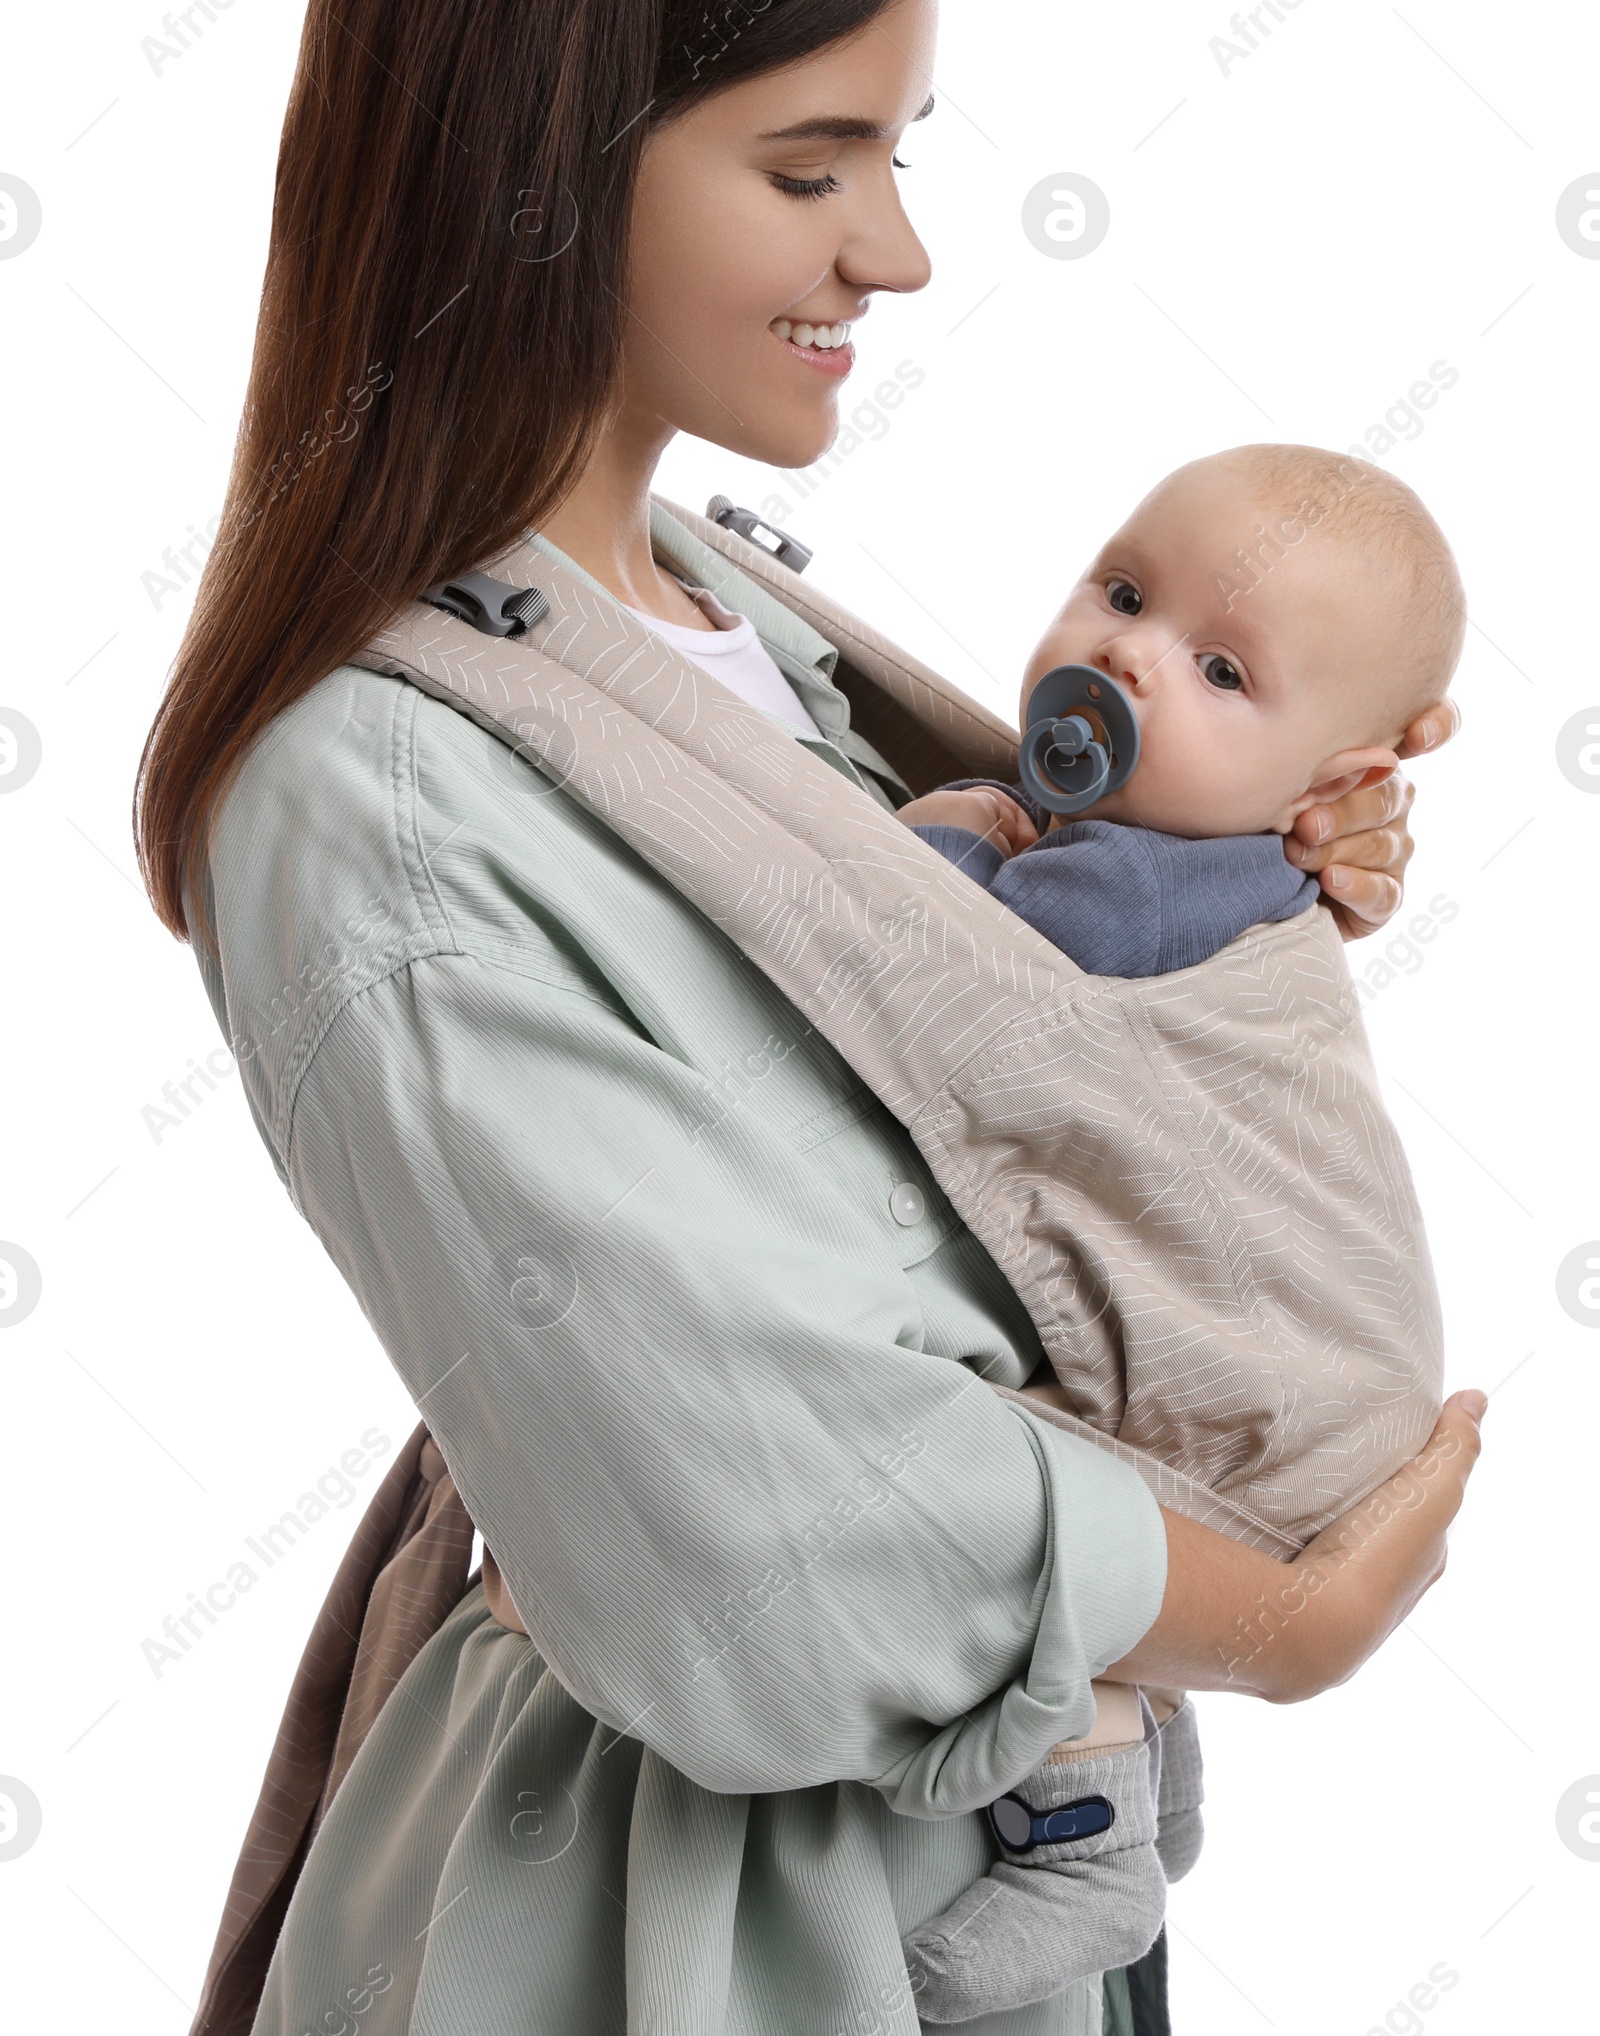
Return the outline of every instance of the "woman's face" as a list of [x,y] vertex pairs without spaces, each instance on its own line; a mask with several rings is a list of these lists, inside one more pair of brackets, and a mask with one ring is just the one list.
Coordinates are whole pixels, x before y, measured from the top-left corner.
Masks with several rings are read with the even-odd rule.
[[645,150],[634,203],[620,424],[663,439],[678,429],[781,468],[799,468],[818,458],[837,434],[839,397],[855,353],[849,337],[832,329],[859,319],[874,292],[920,290],[931,275],[929,258],[902,210],[892,158],[903,131],[929,106],[937,0],[896,0],[860,32],[807,60],[715,93],[652,137]]

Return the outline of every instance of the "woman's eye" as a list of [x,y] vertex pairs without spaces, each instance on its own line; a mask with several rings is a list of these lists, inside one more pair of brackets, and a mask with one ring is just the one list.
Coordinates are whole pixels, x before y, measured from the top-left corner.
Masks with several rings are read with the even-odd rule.
[[1198,661],[1201,672],[1209,684],[1221,690],[1241,690],[1244,683],[1243,676],[1229,660],[1219,654],[1204,654]]
[[1109,604],[1118,612],[1128,615],[1138,615],[1142,609],[1142,597],[1137,588],[1125,581],[1114,579],[1107,584],[1106,593]]
[[907,169],[912,166],[903,162],[896,156],[892,156],[891,159],[892,166],[898,169]]
[[801,179],[774,172],[770,174],[775,185],[789,195],[806,199],[819,199],[842,188],[838,180],[831,172],[821,177],[812,179]]

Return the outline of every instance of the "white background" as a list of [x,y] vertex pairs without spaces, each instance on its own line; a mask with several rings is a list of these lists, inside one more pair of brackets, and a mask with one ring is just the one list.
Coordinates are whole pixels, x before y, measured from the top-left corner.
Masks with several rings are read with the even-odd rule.
[[[1177,2030],[1467,2033],[1590,2025],[1599,1862],[1562,1844],[1557,1799],[1600,1766],[1593,1582],[1583,1558],[1594,1495],[1600,1335],[1557,1305],[1556,1266],[1600,1229],[1594,1181],[1597,779],[1576,787],[1557,769],[1557,732],[1600,699],[1593,638],[1596,262],[1571,251],[1555,230],[1557,197],[1600,163],[1594,112],[1600,18],[1570,1],[1521,16],[1440,1],[1305,0],[1226,73],[1209,45],[1229,24],[1197,0],[1067,11],[1051,0],[946,6],[934,118],[907,135],[904,193],[936,265],[924,294],[874,305],[844,414],[903,360],[926,376],[892,417],[862,412],[860,439],[805,500],[792,480],[695,442],[668,452],[659,487],[678,501],[786,499],[819,583],[1009,717],[1024,656],[1089,551],[1159,474],[1203,450],[1264,437],[1352,445],[1438,360],[1460,377],[1384,460],[1421,491],[1458,548],[1474,619],[1457,687],[1467,732],[1415,773],[1421,788],[1406,921],[1442,897],[1435,938],[1397,947],[1367,1017],[1427,1210],[1448,1319],[1451,1384],[1492,1388],[1484,1458],[1444,1581],[1353,1686],[1294,1711],[1206,1698],[1209,1847],[1171,1903]],[[187,616],[188,588],[154,602],[143,577],[219,511],[251,346],[277,142],[301,10],[241,0],[157,75],[140,48],[156,10],[84,4],[26,11],[9,29],[0,166],[40,194],[43,232],[0,272],[5,342],[7,640],[0,706],[29,716],[44,742],[38,775],[0,802],[9,972],[1,1232],[43,1268],[43,1300],[0,1339],[10,1564],[0,1761],[43,1805],[38,1843],[0,1866],[0,1994],[8,2027],[182,2031],[290,1672],[332,1569],[380,1469],[158,1679],[140,1649],[372,1424],[397,1443],[414,1418],[365,1322],[275,1179],[233,1076],[157,1140],[142,1113],[219,1043],[191,958],[160,931],[136,883],[128,823],[133,766]],[[1091,177],[1110,199],[1110,235],[1085,259],[1049,260],[1020,231],[1024,194],[1062,170]],[[1381,960],[1386,939],[1352,952],[1358,974]],[[1019,593],[999,606],[991,566]]]

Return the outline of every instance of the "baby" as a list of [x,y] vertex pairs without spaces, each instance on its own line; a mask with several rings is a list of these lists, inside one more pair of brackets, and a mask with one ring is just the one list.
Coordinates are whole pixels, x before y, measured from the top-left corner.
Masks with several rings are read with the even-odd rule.
[[[1133,776],[1079,817],[1048,814],[1020,784],[964,779],[901,806],[899,818],[1091,974],[1146,977],[1201,964],[1257,923],[1293,918],[1315,902],[1319,884],[1284,854],[1298,815],[1389,775],[1408,724],[1444,697],[1462,649],[1465,600],[1444,534],[1411,489],[1381,468],[1309,447],[1261,443],[1196,460],[1161,481],[1103,547],[1070,593],[1025,667],[1021,718],[1043,674],[1062,664],[1090,665],[1120,685],[1138,720],[1141,750]],[[1199,1763],[1192,1708],[1181,1695],[1097,1683],[1098,1721],[1084,1739],[1064,1743],[989,1814],[1004,1857],[942,1915],[912,1934],[905,1945],[924,2022],[960,2022],[1057,1993],[1078,1977],[1135,1960],[1159,1932],[1166,1890],[1199,1851]]]

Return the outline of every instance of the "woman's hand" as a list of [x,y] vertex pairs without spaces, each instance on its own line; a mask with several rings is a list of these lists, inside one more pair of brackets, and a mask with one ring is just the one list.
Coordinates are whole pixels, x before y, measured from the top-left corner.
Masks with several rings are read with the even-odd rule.
[[1345,1682],[1408,1614],[1445,1566],[1445,1532],[1457,1511],[1479,1450],[1485,1395],[1469,1390],[1447,1400],[1433,1435],[1418,1458],[1314,1539],[1294,1562],[1285,1565],[1181,1516],[1167,1513],[1168,1575],[1161,1613],[1132,1652],[1104,1672],[1111,1680],[1193,1689],[1232,1689],[1281,1703],[1299,1701]]
[[[1415,789],[1405,776],[1395,772],[1378,784],[1357,789],[1329,805],[1312,806],[1299,816],[1285,842],[1285,852],[1297,868],[1320,875],[1326,899],[1344,938],[1356,938],[1382,927],[1397,909],[1402,899],[1404,873],[1414,849],[1407,821]],[[1460,726],[1460,714],[1453,701],[1446,699],[1409,726],[1397,753],[1404,758],[1427,753],[1451,738]]]

